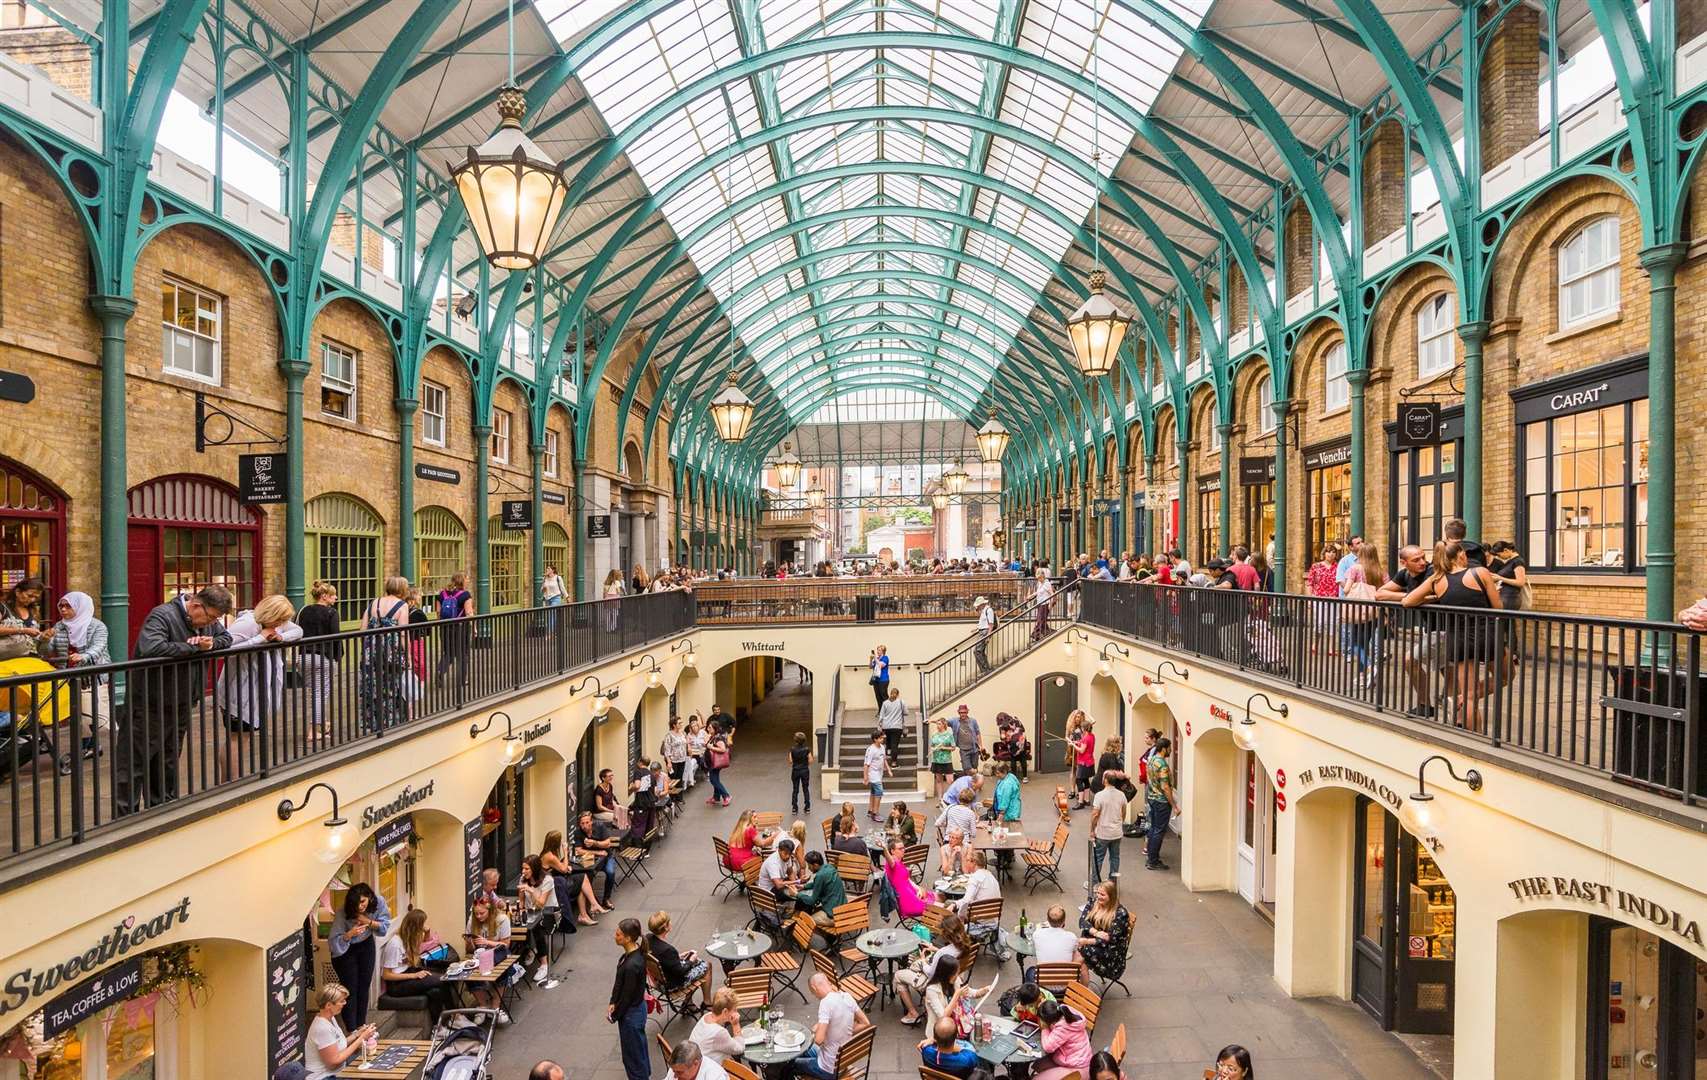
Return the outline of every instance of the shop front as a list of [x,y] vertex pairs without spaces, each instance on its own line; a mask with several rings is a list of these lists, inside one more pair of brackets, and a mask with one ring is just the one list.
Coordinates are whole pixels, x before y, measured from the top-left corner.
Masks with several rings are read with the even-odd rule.
[[[404,913],[419,905],[420,888],[417,873],[420,840],[413,814],[405,812],[388,819],[351,852],[333,874],[325,890],[320,895],[308,920],[313,935],[313,985],[349,981],[334,968],[330,948],[331,926],[336,913],[343,908],[347,892],[359,883],[368,885],[384,901],[393,918],[393,930]],[[398,797],[398,804],[407,803],[412,796],[431,794],[427,791],[405,789]],[[370,1003],[378,998],[379,990],[377,977],[367,989]]]
[[152,608],[184,592],[216,584],[231,590],[237,610],[252,608],[260,597],[262,511],[241,502],[234,488],[205,476],[175,475],[157,478],[132,488],[128,495],[128,537],[131,638],[132,642]]
[[1588,1049],[1585,1080],[1640,1080],[1647,1077],[1690,1078],[1707,1075],[1707,1035],[1700,1019],[1707,1004],[1707,964],[1647,930],[1594,915],[1588,920]]
[[9,589],[24,578],[39,578],[47,585],[50,602],[65,591],[66,499],[59,490],[31,471],[8,459],[0,458],[0,588]]
[[1305,448],[1303,464],[1307,499],[1307,550],[1310,561],[1318,560],[1328,542],[1346,542],[1350,535],[1351,505],[1351,441],[1346,438]]
[[1352,935],[1352,987],[1354,1000],[1387,1029],[1407,1033],[1445,1035],[1453,1032],[1454,966],[1456,934],[1456,899],[1453,889],[1424,844],[1400,827],[1399,820],[1380,802],[1359,795],[1355,811],[1356,857]]
[[183,1012],[193,1007],[204,990],[192,944],[176,944],[157,949],[84,980],[48,1002],[41,1010],[0,1043],[0,1080],[187,1080],[181,1034]]
[[1197,533],[1197,547],[1191,554],[1194,564],[1219,557],[1221,553],[1220,510],[1222,495],[1220,478],[1217,473],[1199,478],[1196,485],[1197,497],[1196,517]]
[[1242,539],[1254,552],[1263,551],[1275,533],[1276,518],[1274,488],[1275,460],[1272,456],[1240,457],[1239,466],[1243,530]]
[[1390,566],[1397,566],[1397,550],[1413,544],[1432,554],[1434,544],[1443,538],[1445,521],[1459,514],[1459,489],[1457,468],[1462,446],[1463,411],[1461,405],[1439,411],[1438,443],[1418,446],[1403,445],[1397,422],[1385,425],[1389,458],[1389,520],[1391,524],[1387,556]]
[[1259,756],[1254,751],[1242,751],[1242,780],[1238,812],[1237,887],[1240,895],[1272,919],[1276,900],[1278,837],[1276,825],[1278,810],[1277,792]]
[[505,887],[519,879],[522,860],[526,853],[525,826],[525,799],[524,785],[532,757],[525,755],[505,769],[489,794],[482,810],[480,837],[480,865],[482,869],[498,869],[500,882]]

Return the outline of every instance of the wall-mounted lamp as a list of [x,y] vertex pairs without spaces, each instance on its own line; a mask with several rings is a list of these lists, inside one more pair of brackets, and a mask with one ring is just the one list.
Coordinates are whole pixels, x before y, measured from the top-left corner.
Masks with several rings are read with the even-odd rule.
[[1231,725],[1235,743],[1245,750],[1254,752],[1258,743],[1258,735],[1255,718],[1252,713],[1252,705],[1256,699],[1261,698],[1270,709],[1282,716],[1289,715],[1289,706],[1284,703],[1277,704],[1264,693],[1256,691],[1247,701],[1244,716],[1238,725]]
[[1105,644],[1099,655],[1101,675],[1107,677],[1112,675],[1112,667],[1110,651],[1118,652],[1123,657],[1130,658],[1130,650],[1110,641]]
[[589,675],[579,684],[570,687],[569,692],[572,697],[576,695],[586,688],[589,683],[597,684],[594,689],[594,697],[592,705],[592,710],[595,717],[602,717],[608,712],[611,701],[615,700],[618,695],[618,691],[615,687],[607,691],[603,689],[601,680],[595,675]]
[[654,656],[649,653],[630,662],[629,670],[634,670],[650,661],[651,666],[647,674],[647,683],[649,688],[657,688],[661,682],[661,672]]
[[277,816],[282,821],[288,822],[295,813],[306,808],[316,789],[323,789],[327,791],[331,801],[331,816],[322,824],[331,831],[327,836],[321,856],[326,862],[336,861],[342,857],[343,839],[343,827],[349,823],[340,813],[338,794],[332,786],[324,782],[315,782],[306,790],[302,799],[294,804],[288,797],[281,800],[277,807]]
[[503,757],[506,762],[514,760],[521,738],[514,733],[511,717],[504,711],[495,711],[483,721],[472,723],[470,727],[470,739],[476,738],[490,728],[495,721],[501,717],[505,723],[506,731],[504,738]]
[[1468,768],[1463,775],[1459,774],[1445,755],[1436,754],[1424,759],[1419,765],[1417,773],[1418,785],[1417,791],[1409,795],[1409,808],[1420,833],[1431,833],[1437,817],[1432,806],[1434,795],[1427,791],[1425,776],[1427,767],[1434,761],[1440,761],[1445,765],[1450,778],[1463,784],[1472,792],[1480,791],[1484,787],[1483,775],[1476,768]]
[[1150,681],[1145,695],[1154,703],[1163,703],[1166,698],[1165,686],[1162,677],[1164,669],[1170,669],[1179,676],[1181,681],[1189,681],[1189,672],[1175,664],[1170,660],[1162,660],[1158,666],[1156,677]]
[[696,667],[697,659],[693,641],[689,639],[684,639],[671,647],[670,651],[672,654],[684,648],[688,650],[683,659],[683,663],[686,668],[692,669]]
[[1090,639],[1089,635],[1078,627],[1069,627],[1064,637],[1063,644],[1063,650],[1068,659],[1076,656],[1075,634],[1079,639],[1088,643]]
[[1285,703],[1277,704],[1264,693],[1260,691],[1252,694],[1247,701],[1244,718],[1240,721],[1242,725],[1255,725],[1255,720],[1252,714],[1252,705],[1256,699],[1261,698],[1271,711],[1275,712],[1284,717],[1289,715],[1289,706]]

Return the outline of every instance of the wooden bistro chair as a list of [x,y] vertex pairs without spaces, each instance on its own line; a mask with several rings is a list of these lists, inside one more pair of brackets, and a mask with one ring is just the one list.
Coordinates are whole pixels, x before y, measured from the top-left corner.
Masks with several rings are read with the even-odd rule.
[[1039,963],[1035,969],[1035,981],[1037,985],[1052,992],[1059,998],[1064,994],[1068,986],[1077,980],[1080,972],[1080,966],[1077,962]]
[[868,1007],[870,1003],[878,994],[879,988],[875,982],[857,973],[842,975],[837,974],[835,962],[829,955],[820,950],[812,949],[810,954],[815,970],[829,978],[837,988],[846,992],[859,1004],[862,1009]]
[[1102,996],[1081,982],[1075,981],[1068,984],[1065,990],[1065,1004],[1086,1019],[1087,1030],[1094,1029],[1102,1005]]
[[1000,944],[1001,921],[1004,903],[1003,898],[999,896],[971,903],[965,920],[969,936],[975,940],[995,948]]
[[673,1052],[672,1044],[666,1038],[662,1030],[655,1034],[655,1038],[661,1052],[663,1061],[668,1069]]
[[760,1080],[759,1074],[739,1060],[731,1058],[723,1063],[725,1072],[733,1080]]
[[919,1072],[921,1080],[960,1080],[953,1074],[941,1071],[921,1064],[919,1067]]
[[916,919],[910,920],[915,924],[924,926],[931,934],[933,938],[940,933],[943,921],[951,912],[950,908],[942,904],[929,904]]
[[742,1011],[762,1008],[769,1004],[771,997],[771,972],[757,966],[732,969],[726,974],[725,985],[734,990],[737,996],[737,1008]]
[[838,817],[831,817],[824,819],[821,824],[825,849],[830,849],[834,835]]
[[974,943],[971,948],[963,952],[959,959],[956,974],[958,978],[962,978],[974,968],[981,956],[982,948],[981,944]]
[[1056,828],[1049,848],[1042,851],[1031,849],[1020,852],[1027,867],[1022,884],[1029,885],[1031,893],[1035,893],[1037,887],[1045,883],[1051,884],[1060,892],[1064,892],[1059,876],[1061,864],[1070,835],[1070,828],[1065,824],[1059,824]]
[[783,935],[785,931],[781,911],[775,894],[768,890],[760,888],[755,885],[748,889],[748,900],[753,917],[749,924],[750,928],[760,931],[775,938]]
[[666,986],[664,974],[657,960],[649,956],[646,961],[648,976],[656,996],[662,1007],[660,1014],[661,1018],[660,1035],[679,1017],[685,1016],[695,1020],[704,1010],[699,1001],[709,999],[710,989],[710,967],[697,979],[678,988],[671,989]]
[[914,832],[916,836],[921,836],[925,835],[926,823],[926,816],[923,812],[917,811],[909,811],[909,816],[913,821],[915,828]]
[[845,970],[851,970],[858,966],[868,966],[875,972],[875,965],[871,958],[858,948],[856,943],[859,936],[871,929],[869,906],[863,900],[850,902],[836,908],[831,912],[833,923],[827,930],[821,931],[834,949]]
[[660,828],[654,817],[654,823],[647,831],[639,843],[626,845],[618,849],[615,855],[618,869],[617,885],[628,879],[644,878],[648,882],[652,880],[652,875],[645,865],[651,847],[660,836]]
[[1128,1038],[1126,1026],[1123,1021],[1117,1028],[1109,1046],[1108,1051],[1117,1064],[1121,1063],[1127,1050]]
[[915,882],[922,882],[930,860],[930,845],[926,842],[905,847],[903,858],[903,863],[907,868],[910,875]]
[[869,857],[855,853],[833,851],[828,853],[839,875],[850,898],[864,901],[870,896],[874,869]]
[[862,1080],[869,1072],[871,1055],[877,1030],[876,1025],[872,1024],[851,1036],[843,1045],[837,1055],[836,1080]]
[[792,991],[806,1004],[806,995],[795,985],[803,967],[803,959],[810,949],[815,924],[809,914],[800,911],[789,921],[789,934],[796,948],[800,950],[800,959],[787,952],[787,941],[779,942],[779,946],[759,956],[756,961],[757,966],[772,973],[773,994],[786,990]]
[[[732,896],[739,892],[744,892],[746,884],[743,874],[729,868],[729,845],[725,839],[716,835],[712,837],[716,862],[720,877],[718,884],[714,886],[713,895],[717,897],[725,887],[730,890],[728,896]],[[748,860],[753,863],[758,860]]]

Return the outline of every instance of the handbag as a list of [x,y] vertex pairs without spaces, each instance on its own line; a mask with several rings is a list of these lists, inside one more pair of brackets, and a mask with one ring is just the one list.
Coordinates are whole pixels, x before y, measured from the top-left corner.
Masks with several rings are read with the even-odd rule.
[[712,749],[708,751],[709,769],[722,769],[728,767],[730,763],[730,753],[726,750]]
[[[27,634],[11,634],[0,638],[0,660],[11,660],[37,655],[37,639]],[[20,620],[8,619],[3,624],[9,626],[24,626]]]

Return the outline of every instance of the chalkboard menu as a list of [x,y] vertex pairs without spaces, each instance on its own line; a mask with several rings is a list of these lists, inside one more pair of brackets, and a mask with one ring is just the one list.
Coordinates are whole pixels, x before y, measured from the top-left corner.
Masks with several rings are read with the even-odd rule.
[[580,782],[578,760],[573,759],[568,762],[565,775],[566,791],[566,819],[568,830],[572,836],[578,824],[578,801],[577,794]]
[[633,718],[629,725],[627,733],[627,751],[628,761],[632,765],[638,761],[641,755],[641,748],[644,705],[643,697],[635,703]]
[[482,857],[482,841],[483,821],[479,817],[465,824],[464,835],[465,872],[466,878],[464,892],[467,909],[465,915],[472,914],[472,898],[481,889],[483,868]]
[[285,1064],[303,1058],[306,1021],[306,1002],[309,974],[303,930],[297,929],[266,950],[268,1061],[269,1075]]

